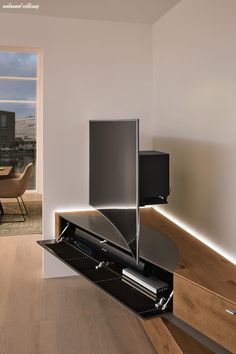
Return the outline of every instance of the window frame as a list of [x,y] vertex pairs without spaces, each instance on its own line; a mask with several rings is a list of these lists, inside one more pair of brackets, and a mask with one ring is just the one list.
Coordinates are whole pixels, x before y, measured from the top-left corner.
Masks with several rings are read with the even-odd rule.
[[42,193],[42,173],[39,168],[42,168],[42,149],[41,144],[43,140],[41,136],[42,134],[42,121],[41,117],[42,107],[42,49],[38,48],[20,47],[10,46],[0,46],[0,52],[14,52],[33,53],[37,54],[38,58],[37,63],[37,77],[4,76],[0,76],[0,80],[25,80],[36,81],[36,100],[0,100],[0,103],[30,103],[35,104],[36,128],[36,159],[35,164],[36,168],[35,189],[29,190],[26,192]]

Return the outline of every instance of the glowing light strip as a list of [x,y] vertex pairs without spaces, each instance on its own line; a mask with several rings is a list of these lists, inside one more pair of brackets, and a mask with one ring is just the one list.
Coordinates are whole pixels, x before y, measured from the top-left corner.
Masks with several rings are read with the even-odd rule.
[[[221,255],[229,261],[236,265],[236,259],[223,250],[221,248],[211,241],[204,236],[200,234],[195,230],[168,212],[165,211],[158,206],[153,206],[154,209],[158,211],[158,212],[183,229],[203,243],[216,252]],[[71,209],[73,208],[56,209],[55,212],[58,213],[76,212],[83,211],[90,211],[95,209],[91,207],[84,207],[86,208],[81,208]]]
[[74,209],[70,208],[57,209],[53,212],[56,213],[66,213],[71,212],[71,213],[75,212],[73,213],[77,212],[88,211],[94,210],[95,209],[91,207],[87,207],[85,208],[78,208]]
[[131,206],[127,205],[129,206],[96,206],[96,209],[99,210],[125,210],[136,209],[136,205]]
[[204,236],[200,234],[194,229],[177,218],[168,212],[167,212],[160,207],[155,205],[154,209],[174,223],[189,233],[194,237],[201,241],[203,243],[216,252],[221,255],[229,261],[236,265],[236,258],[234,258],[213,242],[208,239]]

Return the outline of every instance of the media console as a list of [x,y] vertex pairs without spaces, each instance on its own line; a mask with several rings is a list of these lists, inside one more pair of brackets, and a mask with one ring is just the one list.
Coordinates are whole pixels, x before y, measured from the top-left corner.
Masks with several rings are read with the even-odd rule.
[[[179,257],[177,249],[174,243],[165,237],[159,232],[147,226],[141,225],[140,236],[140,261],[138,265],[136,262],[118,231],[104,216],[99,213],[79,214],[57,214],[60,221],[60,232],[59,239],[39,241],[40,245],[74,270],[131,310],[142,319],[149,319],[167,313],[172,312],[173,302],[173,272],[179,261]],[[153,246],[158,244],[158,248]]]
[[[165,314],[171,313],[231,352],[236,354],[236,267],[231,263],[196,239],[179,227],[151,208],[142,208],[141,215],[140,264],[137,266],[125,244],[119,241],[113,228],[97,211],[87,211],[71,213],[56,213],[55,239],[39,241],[38,243],[56,257],[138,315],[142,324],[158,353],[195,353],[200,354],[213,352],[171,323],[165,318]],[[156,291],[148,289],[127,278],[124,273],[124,268],[156,279],[163,283]]]

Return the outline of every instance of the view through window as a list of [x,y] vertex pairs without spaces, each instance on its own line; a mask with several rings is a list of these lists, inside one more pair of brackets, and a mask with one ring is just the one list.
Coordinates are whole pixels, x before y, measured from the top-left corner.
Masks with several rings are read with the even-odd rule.
[[28,163],[32,162],[34,167],[32,176],[27,189],[36,189],[36,142],[37,136],[36,132],[37,128],[37,98],[38,76],[38,54],[34,52],[0,51],[0,166],[5,166],[9,165],[14,166],[15,172],[23,172],[24,168]]

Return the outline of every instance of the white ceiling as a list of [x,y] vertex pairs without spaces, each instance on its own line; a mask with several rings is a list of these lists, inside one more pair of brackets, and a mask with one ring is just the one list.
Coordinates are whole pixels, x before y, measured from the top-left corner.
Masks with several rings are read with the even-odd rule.
[[[153,24],[153,23],[167,12],[178,3],[182,0],[32,0],[31,5],[40,5],[39,10],[31,9],[3,9],[1,4],[0,7],[0,11],[3,12],[12,13],[31,14],[49,16],[74,18],[100,20],[145,23]],[[31,2],[27,1],[14,1],[10,2],[7,0],[2,3],[4,4],[27,4]]]

